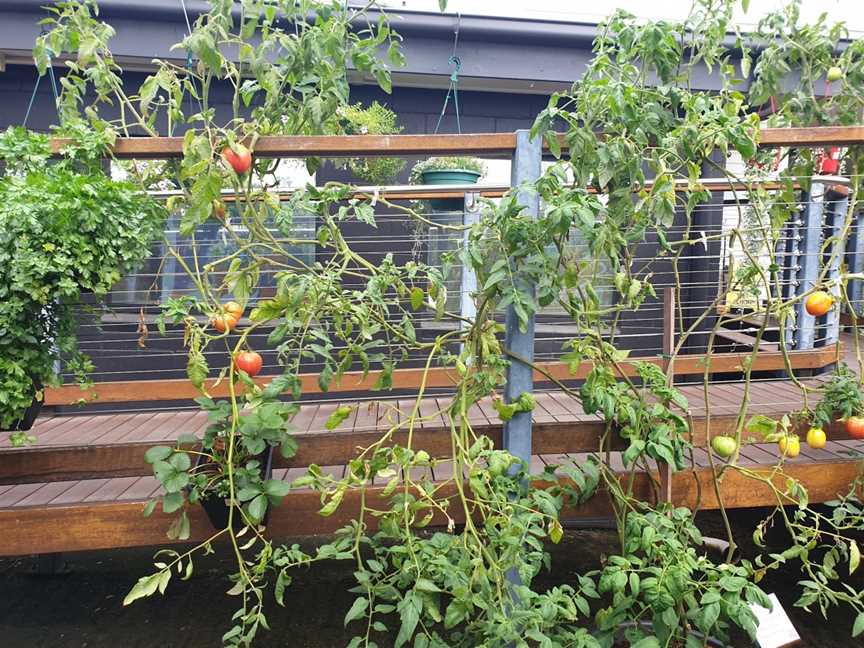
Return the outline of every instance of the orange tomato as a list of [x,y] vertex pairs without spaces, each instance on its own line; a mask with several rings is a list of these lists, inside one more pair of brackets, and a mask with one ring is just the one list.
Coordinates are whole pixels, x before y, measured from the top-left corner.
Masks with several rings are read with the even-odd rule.
[[212,206],[212,212],[215,217],[220,220],[224,221],[226,215],[226,211],[224,203],[220,200],[214,200]]
[[233,317],[239,321],[243,314],[244,310],[242,306],[235,301],[230,301],[221,306],[224,313]]
[[229,313],[215,316],[211,319],[211,323],[216,330],[221,333],[232,330],[238,325],[238,319]]
[[813,293],[808,297],[805,303],[805,308],[807,313],[815,317],[819,317],[825,315],[831,308],[834,302],[833,298],[829,293],[820,290]]

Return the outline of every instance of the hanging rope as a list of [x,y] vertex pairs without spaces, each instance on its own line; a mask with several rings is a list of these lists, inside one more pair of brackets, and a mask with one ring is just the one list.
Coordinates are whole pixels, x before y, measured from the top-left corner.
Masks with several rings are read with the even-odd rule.
[[447,63],[454,66],[454,68],[451,74],[448,89],[434,133],[438,134],[441,124],[446,112],[451,96],[453,97],[457,128],[457,133],[461,134],[461,126],[458,93],[459,72],[461,71],[461,59],[457,56],[457,52],[461,19],[461,13],[457,13],[457,17],[452,54]]
[[[195,85],[194,78],[192,78],[193,63],[194,62],[191,50],[187,48],[186,53],[186,69],[190,78],[190,82],[194,89]],[[190,37],[192,34],[192,30],[188,12],[186,5],[185,0],[181,0],[181,4],[183,11],[185,20],[187,27],[187,32]],[[191,114],[193,107],[191,93],[188,98],[189,110]],[[199,100],[199,107],[203,110],[200,99]]]
[[[37,70],[37,77],[25,115],[22,126],[26,128],[32,109],[34,105],[38,90],[41,81],[42,75],[39,75]],[[51,59],[49,54],[47,71],[50,78],[56,110],[59,100],[59,95],[55,76]]]

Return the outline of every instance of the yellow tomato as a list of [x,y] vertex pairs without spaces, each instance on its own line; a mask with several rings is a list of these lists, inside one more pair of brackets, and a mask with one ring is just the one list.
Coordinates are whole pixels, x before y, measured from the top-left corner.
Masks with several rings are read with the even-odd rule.
[[826,434],[821,428],[811,427],[808,431],[806,437],[807,444],[811,447],[817,449],[825,448],[827,439]]
[[798,437],[794,435],[790,435],[781,438],[778,442],[778,446],[781,454],[789,458],[793,458],[798,456],[800,452],[800,441]]

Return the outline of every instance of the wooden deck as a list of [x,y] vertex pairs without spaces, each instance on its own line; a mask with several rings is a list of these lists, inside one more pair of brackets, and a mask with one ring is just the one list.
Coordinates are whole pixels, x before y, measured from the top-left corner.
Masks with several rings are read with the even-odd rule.
[[[141,515],[143,504],[160,490],[142,456],[147,448],[158,443],[173,443],[183,434],[201,436],[207,424],[206,416],[197,409],[44,417],[33,428],[39,444],[28,448],[12,448],[4,438],[0,454],[0,525],[6,532],[0,536],[0,556],[166,543],[167,517],[157,513],[147,519]],[[316,462],[337,477],[356,451],[399,420],[416,404],[414,399],[362,401],[337,430],[327,431],[324,424],[340,401],[304,404],[294,421],[301,450],[291,461],[278,460],[275,477],[292,480],[305,471],[305,466]],[[557,390],[537,393],[532,468],[539,473],[547,465],[582,460],[597,448],[600,420],[583,412],[576,400]],[[831,429],[829,445],[822,451],[803,446],[800,457],[787,461],[786,472],[811,484],[811,502],[834,499],[859,472],[859,458],[864,456],[864,443],[844,439],[841,430]],[[316,515],[320,502],[315,492],[299,490],[292,491],[272,517],[269,532],[279,536],[331,532],[349,520],[357,504],[348,496],[342,510],[330,519]],[[702,385],[682,386],[694,413],[693,445],[705,443],[706,411],[710,411],[712,435],[733,428],[744,393],[742,383],[712,383],[706,407]],[[449,402],[445,396],[422,399],[414,444],[441,458],[450,452],[449,430],[442,414]],[[699,491],[703,508],[715,508],[707,450],[697,446],[692,469],[673,475],[673,501],[693,507]],[[770,380],[751,383],[749,413],[779,414],[802,407],[800,392],[787,380]],[[774,504],[770,490],[729,472],[723,488],[724,504],[735,507]],[[742,448],[741,464],[768,473],[779,458],[772,444],[751,444]],[[501,424],[488,401],[479,403],[469,414],[474,427],[500,443]],[[190,512],[194,539],[206,539],[211,527],[196,506]],[[603,498],[594,498],[586,507],[567,515],[595,517],[609,513]],[[452,468],[444,461],[431,469],[430,478],[443,481],[452,476]],[[648,477],[642,474],[637,485],[649,497]]]

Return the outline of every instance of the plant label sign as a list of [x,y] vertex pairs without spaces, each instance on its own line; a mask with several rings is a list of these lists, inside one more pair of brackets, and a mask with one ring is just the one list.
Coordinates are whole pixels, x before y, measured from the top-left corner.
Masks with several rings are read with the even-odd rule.
[[769,597],[773,607],[771,611],[756,604],[750,606],[758,620],[758,627],[756,635],[757,641],[760,648],[780,648],[791,645],[800,641],[800,637],[794,627],[776,595],[772,593]]

